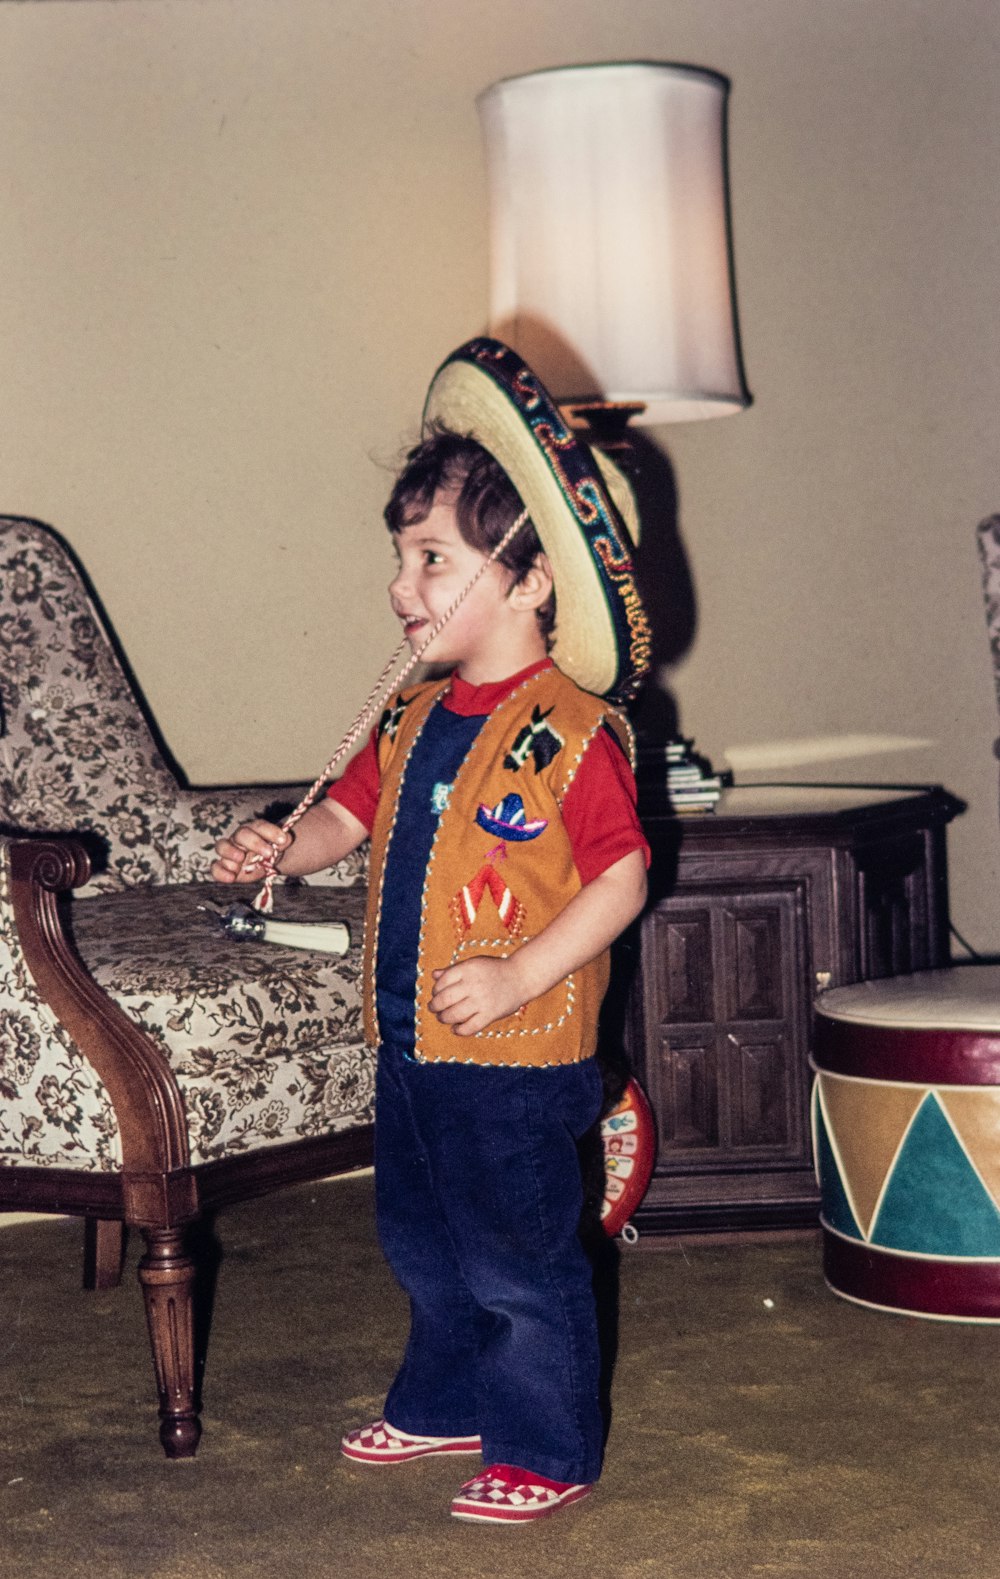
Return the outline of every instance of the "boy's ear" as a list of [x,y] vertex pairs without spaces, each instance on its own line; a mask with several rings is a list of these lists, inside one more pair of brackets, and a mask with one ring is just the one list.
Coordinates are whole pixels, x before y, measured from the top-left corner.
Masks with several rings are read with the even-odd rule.
[[553,590],[553,577],[548,558],[544,553],[539,553],[531,567],[520,581],[513,587],[508,595],[509,600],[516,608],[533,611],[542,607],[547,601]]

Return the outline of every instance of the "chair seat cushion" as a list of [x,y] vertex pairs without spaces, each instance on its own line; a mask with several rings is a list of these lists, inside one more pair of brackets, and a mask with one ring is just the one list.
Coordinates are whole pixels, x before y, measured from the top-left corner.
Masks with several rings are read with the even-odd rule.
[[891,977],[828,990],[816,999],[816,1012],[829,1020],[887,1028],[939,1031],[962,1030],[1000,1033],[1000,966],[966,965]]
[[341,889],[275,886],[275,919],[346,922],[351,934],[351,950],[342,956],[260,942],[231,940],[217,918],[235,899],[248,903],[254,891],[202,883],[171,887],[148,887],[74,901],[66,923],[81,957],[96,981],[163,1051],[177,1079],[189,1117],[192,1162],[200,1163],[301,1138],[325,1135],[371,1122],[374,1087],[374,1058],[363,1045],[360,987],[364,886]]

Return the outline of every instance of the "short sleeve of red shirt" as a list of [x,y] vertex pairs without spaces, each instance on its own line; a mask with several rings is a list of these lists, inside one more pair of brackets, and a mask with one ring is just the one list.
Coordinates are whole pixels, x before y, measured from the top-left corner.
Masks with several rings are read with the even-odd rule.
[[563,802],[562,813],[581,882],[586,885],[634,849],[642,850],[647,867],[651,855],[636,810],[637,790],[631,767],[616,737],[603,727],[591,742]]
[[370,834],[374,824],[375,813],[379,797],[380,784],[375,731],[373,731],[366,744],[348,763],[341,777],[332,783],[327,790],[327,795],[350,812],[363,824]]

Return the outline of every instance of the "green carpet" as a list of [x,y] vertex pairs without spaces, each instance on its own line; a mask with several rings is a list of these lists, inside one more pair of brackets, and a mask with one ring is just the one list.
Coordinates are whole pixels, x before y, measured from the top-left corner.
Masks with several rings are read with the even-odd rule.
[[0,1232],[0,1566],[11,1579],[146,1576],[150,1579],[337,1579],[528,1579],[557,1575],[633,1579],[825,1579],[1000,1575],[998,1477],[1000,1466],[1000,1330],[880,1316],[835,1300],[821,1282],[817,1240],[624,1251],[620,1272],[620,1327],[613,1424],[604,1479],[591,1499],[538,1525],[519,1529],[467,1526],[447,1517],[448,1498],[477,1461],[426,1461],[383,1471],[350,1465],[336,1453],[340,1431],[377,1414],[405,1332],[406,1307],[374,1245],[370,1176],[290,1191],[225,1213],[218,1224],[223,1250],[205,1384],[204,1437],[195,1461],[168,1464],[156,1439],[152,1374],[132,1244],[123,1286],[109,1293],[84,1294],[79,1286],[81,1227],[74,1222],[41,1222]]

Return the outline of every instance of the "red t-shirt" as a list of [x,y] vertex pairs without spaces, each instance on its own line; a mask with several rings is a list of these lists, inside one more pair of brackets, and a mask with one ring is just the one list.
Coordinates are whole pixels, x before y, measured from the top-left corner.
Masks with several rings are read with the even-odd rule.
[[[651,855],[636,812],[636,786],[631,767],[616,737],[607,728],[599,731],[585,753],[562,806],[562,815],[581,882],[587,884],[634,849],[642,849],[647,866]],[[343,775],[329,787],[327,794],[348,810],[371,832],[380,789],[375,730],[364,747],[348,764]],[[455,674],[441,704],[450,711],[466,716],[487,715],[507,694],[531,676],[552,665],[552,660],[547,658],[502,681],[473,686]]]

